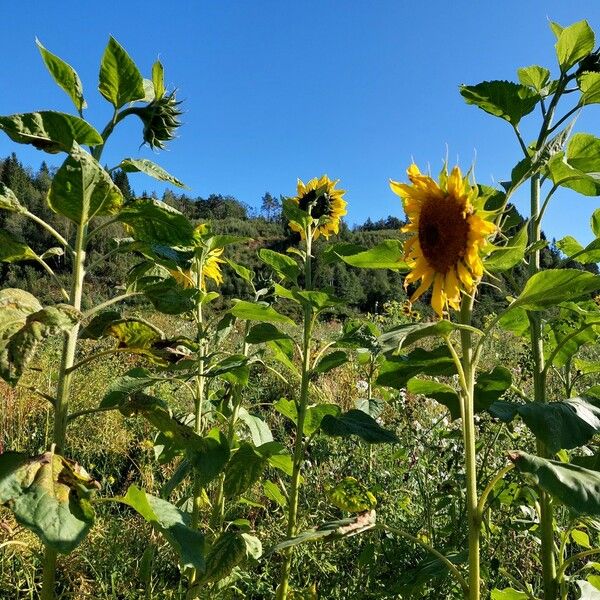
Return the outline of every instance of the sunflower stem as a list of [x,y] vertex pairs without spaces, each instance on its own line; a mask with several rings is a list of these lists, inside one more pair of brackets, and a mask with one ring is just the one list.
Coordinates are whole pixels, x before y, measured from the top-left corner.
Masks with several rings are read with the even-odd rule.
[[[303,435],[304,425],[309,398],[310,368],[312,330],[314,320],[312,308],[308,302],[304,306],[302,364],[300,399],[297,406],[298,413],[293,458],[293,468],[290,489],[288,507],[287,538],[291,538],[297,533],[299,491],[301,467],[304,459],[305,449]],[[293,556],[293,548],[289,547],[284,553],[284,560],[281,571],[280,581],[277,591],[277,600],[286,600],[288,594],[292,560]],[[305,290],[310,291],[312,287],[312,242],[313,232],[312,223],[309,222],[305,230],[306,240],[305,275]]]
[[[474,416],[474,378],[472,333],[468,330],[461,330],[460,334],[462,350],[462,377],[461,412],[465,453],[466,491],[468,530],[469,578],[469,600],[479,600],[481,583],[480,574],[480,543],[482,519],[478,505],[477,486],[477,471],[476,436]],[[470,325],[472,317],[474,294],[463,296],[461,304],[460,320],[462,324]]]
[[[543,575],[544,600],[555,600],[558,594],[556,564],[554,550],[554,524],[553,507],[551,499],[547,492],[539,488],[541,552],[541,559]],[[532,348],[533,366],[534,402],[546,403],[546,371],[545,366],[541,316],[539,312],[531,311],[528,315]],[[531,179],[531,215],[529,237],[529,243],[534,244],[541,240],[540,197],[541,186],[540,175],[536,174]],[[529,277],[540,271],[540,250],[536,250],[530,258],[529,267]],[[538,439],[537,444],[537,452],[540,457],[549,458],[550,454],[544,445]]]

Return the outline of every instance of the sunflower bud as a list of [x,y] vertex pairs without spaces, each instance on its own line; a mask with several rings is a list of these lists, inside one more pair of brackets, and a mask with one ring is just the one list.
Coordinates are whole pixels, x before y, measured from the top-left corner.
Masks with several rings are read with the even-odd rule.
[[176,100],[174,91],[154,100],[144,107],[137,107],[130,109],[131,113],[138,115],[144,124],[143,135],[144,142],[148,144],[152,149],[164,149],[164,142],[168,142],[175,138],[175,132],[181,124],[179,117],[183,114],[178,108],[181,102]]

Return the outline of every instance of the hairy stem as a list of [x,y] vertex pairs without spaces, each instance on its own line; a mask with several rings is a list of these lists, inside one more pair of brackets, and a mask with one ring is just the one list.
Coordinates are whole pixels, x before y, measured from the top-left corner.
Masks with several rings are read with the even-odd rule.
[[[468,528],[469,573],[469,600],[479,600],[481,583],[480,574],[480,558],[481,514],[478,507],[477,484],[477,468],[476,437],[474,417],[474,381],[472,333],[465,329],[460,332],[462,351],[462,367],[464,384],[461,396],[461,407],[465,453],[466,493]],[[470,325],[472,314],[474,295],[463,297],[460,318],[462,324]]]
[[[75,357],[79,330],[79,324],[77,324],[66,334],[63,346],[55,404],[53,446],[57,452],[62,452],[65,444],[69,399],[72,375],[70,371],[75,361]],[[82,222],[78,225],[73,263],[72,282],[69,301],[75,309],[80,310],[85,272],[85,248],[87,227],[83,218]],[[46,547],[43,562],[43,580],[40,600],[52,600],[54,596],[56,563],[57,554],[55,550]]]
[[[298,507],[301,468],[304,458],[305,449],[303,435],[304,425],[309,398],[310,355],[311,351],[311,342],[313,319],[312,307],[307,304],[304,308],[303,330],[302,371],[300,397],[297,408],[298,414],[293,459],[293,468],[289,496],[287,522],[287,538],[293,537],[297,533]],[[284,560],[281,571],[280,581],[277,591],[277,600],[286,600],[289,588],[289,583],[293,553],[293,548],[289,547],[284,554]],[[305,286],[306,290],[312,290],[312,265],[311,261],[312,245],[312,228],[309,223],[306,233]]]

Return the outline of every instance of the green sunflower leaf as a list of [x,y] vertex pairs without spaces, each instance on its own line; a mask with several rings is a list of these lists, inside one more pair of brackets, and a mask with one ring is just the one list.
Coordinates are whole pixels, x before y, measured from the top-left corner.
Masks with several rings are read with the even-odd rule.
[[130,173],[141,172],[160,181],[170,183],[178,187],[188,189],[184,183],[170,174],[157,164],[147,159],[139,159],[127,158],[122,160],[118,167],[125,172]]
[[292,326],[295,323],[290,318],[277,312],[275,309],[268,305],[255,303],[239,300],[234,305],[229,312],[240,319],[273,323],[284,323]]
[[347,437],[355,435],[361,438],[366,442],[371,444],[378,443],[397,443],[399,440],[395,433],[385,429],[379,425],[375,419],[360,410],[353,409],[347,412],[337,415],[326,414],[322,419],[320,427],[325,434],[336,437]]
[[35,113],[18,114],[0,117],[0,130],[4,131],[14,142],[25,144],[31,144],[36,148],[49,153],[70,152],[74,143],[82,145],[95,146],[103,143],[102,137],[91,125],[81,118],[67,114],[54,111],[42,111]]
[[600,289],[600,276],[584,271],[573,269],[548,269],[532,276],[527,282],[522,292],[512,304],[511,308],[521,307],[528,310],[539,311],[566,301],[578,299]]
[[507,81],[486,81],[473,86],[461,85],[460,93],[468,104],[473,104],[492,115],[499,117],[509,122],[516,128],[521,118],[532,112],[540,99],[540,95],[526,86]]
[[26,244],[18,240],[6,230],[0,228],[0,262],[13,263],[23,261],[37,260],[37,256],[33,250]]
[[414,377],[407,381],[406,388],[408,392],[415,394],[420,394],[435,400],[448,408],[452,420],[460,418],[461,414],[459,397],[456,391],[449,385],[431,380],[427,380]]
[[5,183],[0,182],[0,209],[10,212],[24,213],[27,209],[20,203],[13,191],[4,184]]
[[506,245],[494,247],[492,253],[485,259],[484,263],[485,269],[491,272],[501,272],[509,270],[521,262],[524,258],[527,247],[528,235],[526,223],[514,236],[507,241]]
[[92,218],[97,217],[114,215],[119,212],[123,203],[123,197],[121,191],[114,183],[109,175],[93,157],[74,143],[69,155],[54,177],[47,198],[48,204],[53,211],[66,217],[76,223],[88,223]]
[[124,104],[143,99],[145,94],[143,78],[138,68],[127,52],[111,35],[109,41],[102,58],[99,76],[99,91],[105,99],[112,103],[116,110],[121,108]]
[[281,277],[297,286],[297,280],[300,273],[300,268],[297,262],[292,257],[264,248],[259,250],[258,255],[261,260],[275,271]]
[[600,516],[600,472],[591,470],[572,464],[564,463],[535,456],[519,451],[514,451],[509,454],[510,459],[521,473],[525,473],[533,476],[537,484],[558,500],[578,514],[584,514],[596,516]]
[[384,241],[369,249],[365,250],[343,244],[336,245],[333,249],[342,261],[352,266],[360,268],[379,269],[385,269],[399,271],[407,271],[408,267],[404,260],[403,241],[394,239]]
[[546,68],[535,65],[518,69],[518,75],[521,85],[528,86],[532,88],[541,95],[545,95],[544,93],[550,81],[550,71]]
[[76,71],[66,62],[46,49],[37,38],[36,43],[41,54],[43,60],[54,81],[64,90],[71,99],[77,111],[80,112],[87,107],[83,94],[83,87],[80,79]]
[[17,452],[6,452],[0,455],[0,504],[9,506],[19,523],[39,536],[45,546],[65,554],[70,553],[85,537],[93,524],[95,516],[90,500],[91,493],[100,486],[79,465],[59,455],[48,452],[34,458]]
[[169,246],[192,246],[194,239],[194,228],[191,222],[180,212],[161,201],[149,198],[138,198],[125,206],[118,215],[118,220],[131,228],[133,237],[137,240]]
[[355,478],[349,476],[340,481],[336,486],[327,492],[330,501],[337,507],[346,512],[359,512],[359,513],[373,509],[377,503],[376,497],[361,483]]
[[204,534],[190,526],[189,516],[167,501],[149,494],[135,485],[130,485],[125,496],[112,498],[111,500],[125,504],[132,508],[158,531],[165,539],[176,553],[183,568],[194,568],[198,573],[203,573],[206,569],[205,544]]
[[578,62],[587,56],[594,50],[595,36],[587,21],[582,20],[571,25],[561,30],[557,37],[557,41],[555,45],[557,58],[562,72],[566,72]]

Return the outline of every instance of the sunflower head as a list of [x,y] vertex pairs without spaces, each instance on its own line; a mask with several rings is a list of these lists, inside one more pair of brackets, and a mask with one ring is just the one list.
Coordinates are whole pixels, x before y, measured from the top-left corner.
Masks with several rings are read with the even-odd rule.
[[130,114],[135,114],[143,121],[143,140],[154,150],[156,149],[161,150],[165,148],[165,143],[174,139],[177,130],[181,124],[179,117],[183,114],[179,109],[181,102],[176,100],[174,91],[169,94],[165,94],[156,98],[143,107],[133,107],[129,109]]
[[[344,190],[334,189],[339,180],[332,181],[325,174],[320,178],[314,178],[305,184],[300,180],[298,180],[296,197],[291,198],[291,202],[311,219],[314,224],[312,231],[312,236],[315,240],[321,235],[328,237],[339,232],[340,218],[348,213],[345,209],[347,203],[343,200]],[[304,240],[306,236],[306,229],[301,223],[291,220],[288,224],[292,230],[298,232]]]
[[408,222],[402,231],[411,234],[405,245],[405,259],[410,269],[405,281],[405,286],[420,281],[419,286],[410,299],[412,303],[433,285],[432,306],[440,318],[449,307],[457,309],[460,303],[461,292],[472,293],[483,274],[483,264],[480,252],[487,244],[488,237],[498,229],[490,220],[494,213],[484,212],[477,187],[469,183],[467,176],[463,176],[459,168],[455,166],[449,175],[445,167],[437,182],[429,176],[421,174],[417,166],[412,164],[407,171],[410,184],[390,181],[391,189],[401,197]]
[[185,288],[198,287],[206,293],[207,279],[211,279],[217,286],[223,284],[223,275],[221,269],[221,264],[225,262],[221,257],[225,248],[214,245],[214,239],[211,228],[209,223],[201,223],[195,227],[193,236],[195,253],[196,257],[199,261],[199,264],[193,263],[192,268],[186,271],[179,270],[170,272],[178,283]]

